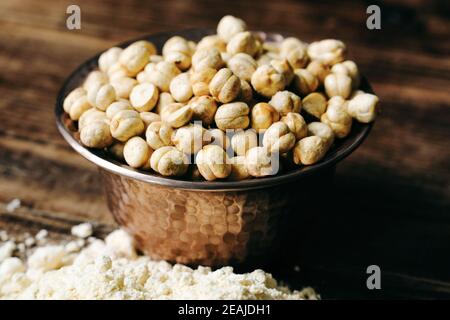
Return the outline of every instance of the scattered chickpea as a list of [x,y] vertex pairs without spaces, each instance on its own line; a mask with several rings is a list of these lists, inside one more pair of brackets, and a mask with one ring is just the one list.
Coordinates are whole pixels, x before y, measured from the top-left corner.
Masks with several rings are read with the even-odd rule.
[[234,134],[231,139],[231,146],[235,153],[239,156],[245,156],[246,152],[250,149],[254,147],[258,146],[258,137],[256,131],[252,129],[247,129],[249,130],[240,130],[234,133]]
[[124,99],[121,99],[121,100],[114,102],[110,105],[108,107],[106,110],[106,116],[109,118],[107,119],[112,119],[119,111],[126,110],[133,110],[133,109],[129,101]]
[[318,61],[314,60],[315,61],[312,61],[307,65],[306,70],[313,74],[318,80],[319,82],[319,86],[323,84],[326,77],[331,72],[330,67]]
[[174,147],[170,146],[166,146],[158,149],[151,154],[150,162],[151,168],[155,171],[164,176],[180,176],[184,175],[187,171],[189,167],[189,160],[185,154]]
[[350,77],[345,74],[337,73],[339,74],[330,73],[325,79],[324,84],[326,93],[330,97],[340,96],[345,99],[349,97],[351,93],[352,87],[352,81]]
[[132,90],[130,94],[130,103],[137,111],[142,112],[146,112],[150,111],[155,107],[158,100],[159,92],[155,85],[148,83],[142,83],[135,86]]
[[197,50],[192,57],[192,66],[194,71],[198,71],[202,70],[206,68],[211,68],[217,70],[223,67],[224,62],[220,53],[215,47],[207,48],[208,49]]
[[331,69],[331,72],[337,74],[344,74],[350,77],[352,81],[352,88],[355,89],[359,87],[360,83],[360,76],[358,68],[355,62],[350,60],[346,60],[346,61],[333,65]]
[[234,102],[232,103],[224,104],[219,107],[215,115],[215,121],[218,128],[223,130],[230,129],[244,129],[248,127],[250,121],[248,115],[250,111],[248,105],[243,102]]
[[86,91],[82,88],[76,88],[66,97],[63,103],[63,108],[69,115],[72,120],[78,120],[83,113],[91,108],[91,104],[89,103],[86,95]]
[[279,49],[280,55],[286,57],[289,52],[296,49],[301,48],[302,48],[306,49],[307,45],[297,38],[293,37],[288,37],[283,39],[279,47]]
[[94,121],[86,123],[82,128],[80,132],[80,139],[83,144],[84,145],[91,148],[97,148],[101,149],[111,145],[113,141],[108,124],[104,121]]
[[252,33],[248,31],[244,31],[236,34],[231,38],[226,47],[227,51],[230,55],[235,55],[239,53],[245,53],[253,57],[258,52],[260,48],[260,44]]
[[286,115],[291,112],[300,112],[302,104],[300,97],[293,93],[289,91],[285,90],[286,91],[280,91],[275,94],[268,103],[275,108],[279,113],[282,116]]
[[147,143],[151,148],[155,150],[164,146],[167,146],[171,144],[171,139],[173,132],[173,130],[171,126],[163,122],[158,121],[152,123],[147,127],[146,132],[146,139]]
[[326,124],[322,122],[312,122],[307,125],[308,136],[317,136],[323,139],[327,148],[331,147],[334,141],[335,136],[333,130]]
[[275,93],[284,89],[285,88],[286,80],[284,76],[276,71],[277,70],[270,65],[260,65],[253,74],[251,79],[251,83],[255,91],[256,91],[263,96],[268,97],[272,97]]
[[130,77],[119,77],[114,79],[110,82],[116,92],[117,98],[121,98],[128,99],[132,90],[138,83],[139,82],[135,79]]
[[181,73],[172,79],[169,86],[170,92],[175,100],[179,102],[186,102],[192,97],[193,93],[192,86],[190,81],[190,77],[188,73]]
[[187,40],[182,37],[178,36],[174,36],[167,40],[163,46],[162,51],[165,61],[167,61],[175,64],[180,70],[184,71],[190,68],[191,63],[191,59],[192,51],[189,44]]
[[347,136],[350,132],[352,124],[352,120],[351,116],[347,112],[347,101],[339,96],[331,98],[328,102],[327,110],[321,117],[321,122],[325,123],[330,126],[330,127],[338,138],[343,138]]
[[215,100],[211,96],[203,95],[205,96],[194,97],[189,101],[189,105],[193,112],[193,119],[202,121],[203,125],[207,126],[213,123],[215,114],[217,110],[217,104]]
[[299,113],[291,112],[281,118],[281,122],[283,122],[287,125],[289,129],[294,135],[297,141],[298,140],[307,136],[307,126],[306,122],[302,116]]
[[87,91],[93,86],[99,84],[104,85],[102,84],[107,84],[109,80],[108,75],[101,71],[97,70],[90,72],[87,77],[83,84],[83,88]]
[[91,86],[88,90],[87,95],[87,99],[91,106],[103,111],[105,111],[110,104],[116,100],[116,94],[113,86],[109,84],[104,84],[98,83]]
[[156,50],[155,46],[151,43],[142,39],[141,41],[137,41],[131,44],[120,53],[119,62],[131,73],[136,74],[143,69],[148,62],[150,55],[156,54]]
[[106,115],[106,113],[97,109],[93,108],[91,108],[83,113],[80,117],[78,121],[78,129],[81,133],[81,129],[89,123],[96,121],[102,121],[108,124],[108,126],[110,122]]
[[169,92],[170,88],[170,83],[174,77],[180,74],[181,72],[173,62],[162,61],[153,65],[154,64],[149,64],[149,67],[144,71],[147,73],[149,82],[155,85],[161,91],[165,92]]
[[258,131],[263,131],[271,126],[275,122],[277,122],[280,118],[278,111],[273,107],[270,104],[263,102],[255,104],[251,111],[251,127]]
[[107,72],[110,67],[119,61],[119,58],[123,50],[122,48],[116,47],[112,47],[106,51],[101,54],[98,61],[100,71],[105,72]]
[[292,133],[286,123],[280,121],[273,124],[265,131],[263,139],[263,146],[268,149],[272,153],[278,153],[282,154],[288,151],[293,148],[296,141],[295,135]]
[[120,141],[125,142],[132,137],[138,135],[142,134],[145,128],[144,124],[139,115],[139,113],[133,110],[122,110],[115,114],[111,121],[110,128],[112,136],[116,139]]
[[371,123],[376,118],[378,107],[379,98],[373,94],[363,93],[355,96],[348,102],[347,109],[348,114],[360,122],[365,123]]
[[313,92],[304,97],[302,101],[302,110],[303,110],[308,114],[313,116],[318,119],[320,119],[321,115],[326,111],[327,105],[327,98],[322,94],[317,92]]
[[291,66],[287,60],[285,59],[275,59],[270,62],[270,63],[273,68],[279,73],[282,74],[285,80],[285,86],[288,86],[292,81],[294,77],[294,72]]
[[204,68],[200,70],[192,72],[190,78],[192,89],[194,95],[197,96],[209,95],[209,84],[212,79],[217,72],[217,70],[212,68]]
[[219,101],[223,103],[227,103],[233,101],[237,97],[240,92],[240,80],[237,76],[233,74],[231,70],[227,68],[222,68],[215,74],[211,81],[209,85],[210,94]]
[[229,176],[231,172],[231,166],[230,161],[225,151],[220,147],[216,145],[206,145],[197,153],[196,160],[197,166],[201,174],[206,180],[210,181],[222,178],[225,178]]
[[165,121],[173,127],[177,128],[181,127],[190,122],[193,115],[193,112],[189,105],[184,104],[180,103],[172,103],[166,107],[161,115],[162,120]]
[[150,168],[150,163],[149,161],[153,151],[147,144],[145,140],[138,136],[136,136],[129,139],[125,144],[123,151],[124,158],[127,164],[133,168],[137,168],[148,169]]

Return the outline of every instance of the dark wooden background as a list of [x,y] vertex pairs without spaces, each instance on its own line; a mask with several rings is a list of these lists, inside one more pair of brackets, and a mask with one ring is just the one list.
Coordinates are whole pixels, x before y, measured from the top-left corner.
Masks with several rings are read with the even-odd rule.
[[[366,28],[366,8],[377,1],[231,1],[133,1],[117,0],[99,1],[1,0],[0,5],[0,228],[13,232],[34,231],[47,227],[53,237],[64,237],[72,224],[85,220],[96,221],[100,235],[114,227],[106,208],[96,168],[71,150],[56,131],[53,110],[56,94],[66,76],[85,59],[119,42],[144,34],[195,27],[214,28],[221,16],[230,13],[245,19],[251,28],[289,33],[308,41],[328,37],[340,38],[348,44],[351,57],[356,60],[382,101],[382,113],[367,141],[337,168],[333,196],[323,202],[330,204],[325,210],[319,211],[309,233],[305,235],[301,272],[275,271],[293,286],[312,285],[326,298],[450,298],[450,186],[449,182],[450,74],[450,9],[448,1],[413,0],[409,1],[392,0],[379,3],[382,13],[382,30],[371,31]],[[75,3],[81,7],[83,29],[71,32],[65,27],[67,5]],[[366,267],[372,264],[380,265],[382,273],[382,289],[374,292],[366,288]],[[23,206],[14,213],[7,213],[4,205],[14,198],[21,198]]]

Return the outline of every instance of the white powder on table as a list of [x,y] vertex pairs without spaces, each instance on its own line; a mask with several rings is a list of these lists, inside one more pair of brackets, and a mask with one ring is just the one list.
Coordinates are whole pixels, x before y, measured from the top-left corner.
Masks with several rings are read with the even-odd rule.
[[259,270],[244,274],[236,274],[230,266],[213,271],[207,267],[190,268],[182,265],[172,265],[163,261],[154,261],[147,257],[137,255],[131,238],[124,230],[116,230],[104,240],[94,239],[86,248],[77,251],[74,245],[61,244],[40,246],[28,258],[26,262],[14,257],[6,258],[0,265],[0,299],[318,299],[311,287],[300,291],[291,291],[287,288],[278,285],[276,280],[269,274]]

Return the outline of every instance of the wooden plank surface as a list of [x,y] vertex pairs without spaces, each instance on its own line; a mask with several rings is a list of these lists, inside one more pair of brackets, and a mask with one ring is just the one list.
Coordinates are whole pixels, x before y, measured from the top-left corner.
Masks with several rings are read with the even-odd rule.
[[[302,272],[297,276],[274,270],[294,283],[299,279],[304,283],[317,285],[325,297],[448,297],[450,292],[450,178],[449,117],[450,85],[450,31],[448,2],[419,0],[409,1],[392,0],[381,3],[382,30],[370,31],[365,26],[367,2],[361,1],[258,1],[150,1],[77,1],[82,13],[82,30],[70,31],[65,27],[66,9],[72,1],[30,0],[1,0],[0,5],[0,163],[0,228],[18,232],[34,232],[44,227],[50,230],[53,237],[63,237],[72,225],[85,220],[96,221],[100,236],[115,225],[107,210],[96,168],[70,149],[57,132],[54,122],[53,107],[56,95],[64,79],[75,67],[94,54],[122,41],[149,33],[196,27],[214,28],[222,15],[230,13],[243,17],[252,29],[267,30],[293,34],[307,41],[329,37],[343,39],[350,49],[350,56],[357,61],[382,101],[382,112],[369,138],[356,152],[338,166],[333,195],[305,234],[301,264]],[[383,289],[375,294],[365,288],[365,268],[370,264],[380,265],[384,276]],[[13,213],[6,212],[4,205],[14,198],[22,199],[23,208]]]

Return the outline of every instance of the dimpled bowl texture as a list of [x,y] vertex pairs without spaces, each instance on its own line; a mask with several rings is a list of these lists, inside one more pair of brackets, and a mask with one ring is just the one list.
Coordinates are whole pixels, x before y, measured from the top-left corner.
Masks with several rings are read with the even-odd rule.
[[[350,135],[335,145],[319,163],[309,166],[292,168],[276,176],[238,181],[195,181],[166,178],[153,173],[133,169],[113,159],[103,150],[88,149],[81,145],[76,125],[63,111],[63,101],[69,92],[80,85],[89,72],[97,67],[98,54],[83,64],[70,75],[59,93],[55,109],[58,129],[66,140],[76,151],[99,167],[106,192],[108,206],[116,221],[133,236],[139,249],[150,257],[176,263],[213,266],[233,265],[245,268],[257,268],[277,260],[281,252],[299,250],[296,240],[300,237],[300,230],[307,230],[307,218],[320,213],[314,207],[321,201],[315,197],[323,194],[327,187],[331,185],[336,163],[344,158],[357,148],[368,134],[372,125],[355,122]],[[140,38],[153,42],[160,51],[165,41],[173,35],[180,35],[190,40],[197,41],[213,31],[207,30],[188,30],[176,32],[157,34]],[[281,41],[282,35],[259,33],[269,41]],[[362,90],[372,92],[366,80],[362,78]],[[132,40],[119,46],[124,47]]]

